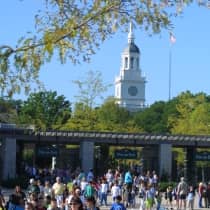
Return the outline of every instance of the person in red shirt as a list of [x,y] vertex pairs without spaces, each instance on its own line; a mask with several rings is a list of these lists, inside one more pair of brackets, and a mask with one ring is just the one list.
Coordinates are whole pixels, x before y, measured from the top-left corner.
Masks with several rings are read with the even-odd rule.
[[200,182],[198,188],[198,194],[199,198],[198,203],[199,208],[203,208],[203,203],[202,202],[204,195],[206,191],[206,187],[205,187],[204,183]]

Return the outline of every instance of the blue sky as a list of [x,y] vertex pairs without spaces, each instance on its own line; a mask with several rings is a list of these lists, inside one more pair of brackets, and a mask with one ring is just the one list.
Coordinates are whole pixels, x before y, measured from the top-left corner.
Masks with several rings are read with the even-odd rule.
[[[172,47],[172,69],[171,96],[174,97],[178,95],[182,92],[188,90],[194,93],[203,92],[210,94],[210,29],[209,25],[210,17],[210,9],[199,7],[193,4],[189,7],[185,8],[184,15],[173,20],[174,28],[173,32],[176,37],[176,42]],[[75,66],[69,62],[65,65],[61,65],[56,57],[53,58],[52,62],[45,65],[41,68],[40,77],[44,83],[47,90],[57,91],[59,95],[63,95],[72,102],[76,101],[74,96],[77,95],[77,86],[71,81],[84,78],[86,72],[90,70],[102,72],[104,83],[109,84],[114,84],[114,80],[119,73],[120,69],[121,53],[127,43],[127,34],[117,33],[114,37],[106,41],[100,46],[100,50],[93,56],[90,64],[84,63]],[[164,31],[160,34],[150,37],[143,31],[135,29],[135,42],[140,49],[141,53],[140,66],[147,79],[146,90],[146,103],[149,104],[162,100],[167,101],[169,96],[168,80],[169,64],[169,53],[170,45],[168,32]],[[0,45],[7,44],[14,46],[20,36],[33,29],[33,18],[41,3],[37,1],[30,1],[9,0],[2,1],[0,9],[0,24],[1,28],[0,35]],[[114,95],[114,85],[103,95],[105,97]],[[27,97],[21,94],[14,97],[24,99]],[[100,104],[102,101],[98,101]]]

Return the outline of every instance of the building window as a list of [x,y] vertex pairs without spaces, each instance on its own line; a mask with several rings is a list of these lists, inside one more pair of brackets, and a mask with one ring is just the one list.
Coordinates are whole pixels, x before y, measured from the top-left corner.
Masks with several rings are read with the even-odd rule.
[[137,58],[136,61],[136,67],[139,68],[139,58]]
[[125,68],[128,68],[128,57],[125,57]]
[[134,67],[134,59],[135,58],[131,57],[130,62],[131,63],[130,66],[132,70]]

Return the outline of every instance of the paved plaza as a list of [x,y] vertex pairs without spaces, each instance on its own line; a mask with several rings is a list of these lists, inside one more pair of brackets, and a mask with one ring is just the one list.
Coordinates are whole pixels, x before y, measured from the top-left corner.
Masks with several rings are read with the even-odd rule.
[[[170,210],[169,206],[167,204],[166,200],[164,198],[164,196],[163,196],[161,204],[161,206],[160,210],[162,210],[166,209]],[[194,204],[194,210],[206,210],[209,208],[198,208],[198,196],[196,193]],[[111,201],[111,196],[108,196],[108,206],[100,206],[100,209],[102,210],[106,210],[110,209],[112,200]],[[139,210],[139,202],[140,204],[138,196],[136,196],[136,203],[135,207],[128,207],[128,209],[135,210]],[[177,210],[175,203],[175,201],[173,201],[173,206],[174,208],[172,209]],[[152,210],[156,210],[156,206],[154,206]]]

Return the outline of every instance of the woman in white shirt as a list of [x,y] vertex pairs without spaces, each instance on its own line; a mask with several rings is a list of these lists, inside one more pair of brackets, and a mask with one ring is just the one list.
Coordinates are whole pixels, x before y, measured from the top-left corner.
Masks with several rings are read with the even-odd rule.
[[115,182],[111,189],[111,194],[113,199],[113,203],[114,202],[117,196],[121,195],[121,190],[119,186],[118,187],[118,183],[116,180]]

